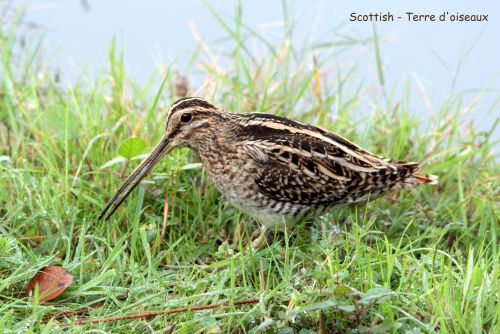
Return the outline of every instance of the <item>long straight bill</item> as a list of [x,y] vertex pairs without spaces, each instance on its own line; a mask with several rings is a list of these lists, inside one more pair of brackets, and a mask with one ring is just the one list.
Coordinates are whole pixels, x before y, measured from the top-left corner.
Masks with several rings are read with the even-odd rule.
[[100,214],[98,220],[102,219],[104,217],[107,221],[111,216],[132,191],[148,173],[152,168],[163,156],[168,151],[169,139],[164,136],[151,152],[127,178],[118,190],[108,202]]

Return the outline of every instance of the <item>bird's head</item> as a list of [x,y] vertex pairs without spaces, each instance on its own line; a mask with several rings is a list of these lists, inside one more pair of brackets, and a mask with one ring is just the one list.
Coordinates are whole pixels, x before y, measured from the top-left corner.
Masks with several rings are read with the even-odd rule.
[[124,182],[118,190],[108,202],[98,218],[103,218],[108,219],[132,191],[148,173],[161,158],[173,149],[177,147],[195,147],[202,142],[207,140],[207,136],[211,133],[211,128],[214,123],[219,121],[224,112],[210,103],[200,98],[191,97],[178,100],[172,105],[167,114],[166,126],[166,130],[164,135],[150,153],[130,175]]
[[166,132],[164,138],[168,142],[166,154],[175,147],[192,147],[196,148],[196,142],[206,140],[206,137],[211,131],[212,126],[220,120],[220,117],[224,112],[209,102],[203,99],[195,97],[190,97],[178,100],[172,105],[168,112],[166,120]]

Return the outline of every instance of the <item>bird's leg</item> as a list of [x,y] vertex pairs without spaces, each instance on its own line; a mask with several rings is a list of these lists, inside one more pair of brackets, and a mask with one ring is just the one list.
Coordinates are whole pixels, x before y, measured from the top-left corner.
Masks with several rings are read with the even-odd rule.
[[254,229],[250,235],[250,241],[252,241],[259,237],[261,234],[262,230],[262,226],[260,226],[257,222],[257,228]]
[[267,236],[268,230],[265,226],[261,226],[253,231],[250,238],[252,242],[251,243],[253,249],[260,249],[264,248],[267,244]]
[[[257,228],[253,230],[249,237],[249,239],[246,244],[246,245],[250,247],[254,250],[256,250],[264,248],[267,244],[267,228],[263,226],[258,226]],[[246,248],[246,247],[239,252],[235,253],[235,257],[237,257],[243,255]]]

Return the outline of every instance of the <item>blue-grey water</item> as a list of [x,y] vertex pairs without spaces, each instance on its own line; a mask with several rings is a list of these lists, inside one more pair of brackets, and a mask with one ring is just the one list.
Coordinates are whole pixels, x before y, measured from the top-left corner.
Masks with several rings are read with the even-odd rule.
[[[409,78],[411,82],[412,110],[422,113],[438,108],[452,88],[455,92],[465,92],[465,102],[472,100],[476,95],[473,90],[489,88],[470,118],[486,130],[500,114],[489,107],[500,97],[500,1],[440,0],[391,1],[387,0],[326,1],[288,1],[287,8],[297,22],[297,39],[330,41],[336,38],[332,32],[335,27],[345,23],[340,30],[342,34],[360,38],[372,36],[372,22],[349,22],[350,13],[391,12],[395,17],[402,16],[394,22],[376,22],[377,31],[381,36],[381,54],[384,67],[386,85],[390,87]],[[191,31],[189,22],[195,25],[205,41],[216,41],[227,34],[202,1],[193,0],[177,1],[155,0],[140,1],[126,0],[87,1],[37,0],[17,0],[14,6],[27,8],[25,21],[35,23],[46,29],[44,49],[50,54],[51,65],[60,69],[64,80],[73,81],[83,73],[83,63],[88,73],[96,73],[107,67],[107,51],[114,35],[122,39],[127,69],[131,77],[145,82],[161,63],[168,64],[175,60],[180,71],[187,71],[188,57],[198,44]],[[283,3],[279,1],[254,0],[241,2],[243,19],[246,25],[258,29],[267,23],[278,27],[263,31],[269,38],[278,37],[279,26],[283,20]],[[463,13],[463,14],[488,14],[488,22],[408,22],[407,15],[409,11],[419,14]],[[376,76],[373,48],[360,46],[356,60],[360,80],[375,80]],[[234,16],[237,1],[222,0],[209,2],[224,17]],[[431,100],[426,104],[416,83],[417,79],[425,86]],[[225,47],[222,42],[214,47]]]

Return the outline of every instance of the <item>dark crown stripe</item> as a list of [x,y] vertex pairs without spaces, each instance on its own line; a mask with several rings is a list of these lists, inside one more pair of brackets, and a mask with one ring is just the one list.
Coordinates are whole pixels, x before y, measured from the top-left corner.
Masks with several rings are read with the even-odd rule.
[[200,98],[192,97],[190,98],[183,98],[179,100],[176,101],[172,106],[171,113],[175,112],[179,110],[195,107],[199,107],[207,109],[216,109],[216,107],[210,103]]

